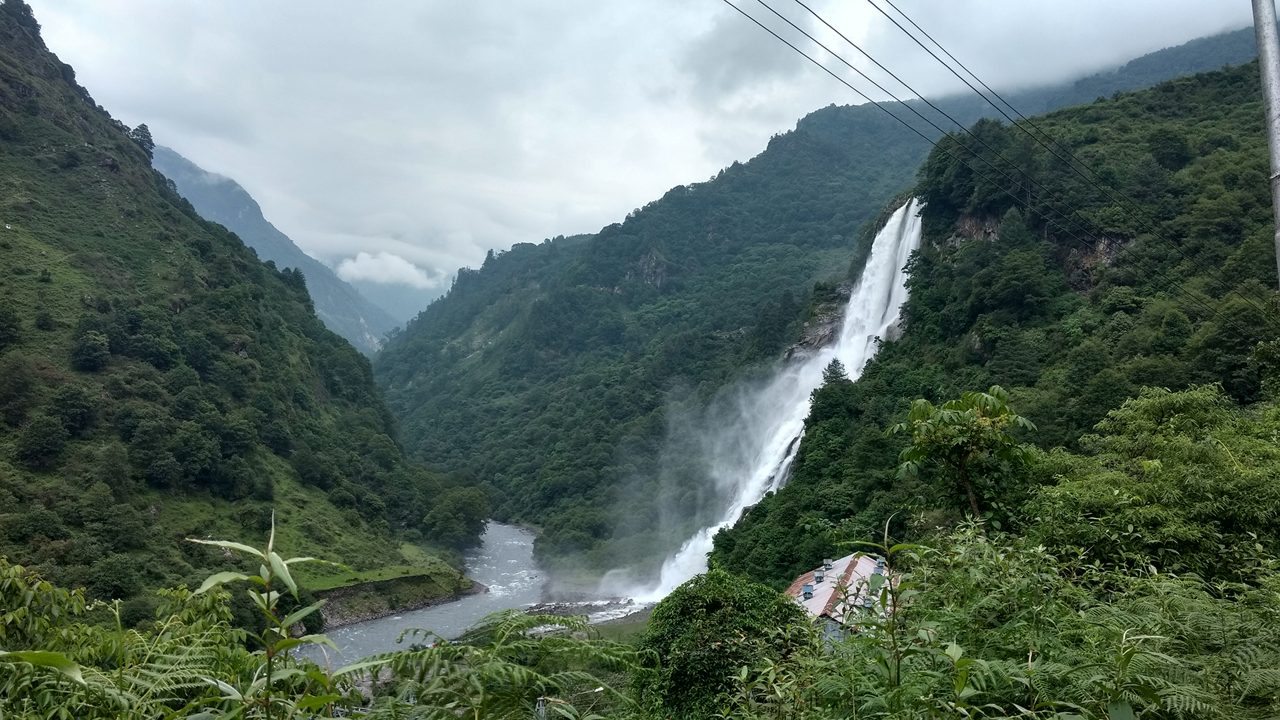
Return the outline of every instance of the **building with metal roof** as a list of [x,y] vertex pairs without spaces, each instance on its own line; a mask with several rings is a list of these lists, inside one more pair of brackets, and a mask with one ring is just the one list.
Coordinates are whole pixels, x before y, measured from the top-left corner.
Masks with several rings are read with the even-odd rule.
[[785,592],[806,610],[812,619],[826,621],[829,630],[842,631],[858,613],[865,612],[871,608],[876,599],[869,590],[884,581],[875,581],[874,577],[885,575],[884,559],[858,552],[841,558],[824,560],[822,565],[797,577]]

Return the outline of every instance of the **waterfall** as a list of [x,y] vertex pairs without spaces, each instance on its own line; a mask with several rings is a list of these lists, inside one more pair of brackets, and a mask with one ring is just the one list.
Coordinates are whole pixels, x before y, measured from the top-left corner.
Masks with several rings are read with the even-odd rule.
[[685,581],[704,571],[715,533],[736,521],[743,511],[786,482],[809,411],[811,392],[821,384],[823,371],[832,359],[839,359],[854,380],[877,350],[877,341],[898,322],[900,307],[907,297],[904,268],[911,252],[919,245],[921,233],[918,200],[913,199],[894,212],[882,230],[875,237],[872,250],[847,305],[840,334],[834,344],[784,365],[760,388],[737,399],[731,419],[717,423],[717,429],[705,439],[703,451],[710,479],[726,502],[718,521],[688,538],[678,550],[664,561],[656,584],[623,592],[641,601],[656,602]]

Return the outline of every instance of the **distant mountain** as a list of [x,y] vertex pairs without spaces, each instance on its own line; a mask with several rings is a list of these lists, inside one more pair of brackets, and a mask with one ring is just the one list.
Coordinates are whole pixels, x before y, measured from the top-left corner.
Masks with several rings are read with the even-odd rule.
[[363,353],[371,354],[381,346],[382,338],[400,322],[339,277],[327,266],[304,253],[293,241],[265,218],[258,203],[234,180],[206,171],[168,147],[158,146],[154,149],[153,166],[174,183],[179,193],[191,202],[201,216],[233,231],[265,261],[273,261],[280,269],[297,268],[303,272],[317,314],[327,327],[348,340]]
[[[1253,27],[1247,27],[1212,36],[1195,39],[1181,45],[1156,51],[1131,60],[1118,67],[1075,80],[1053,85],[1000,93],[1024,114],[1028,116],[1112,96],[1116,93],[1142,89],[1172,79],[1245,63],[1256,57],[1256,43]],[[950,113],[960,112],[971,120],[994,113],[988,104],[971,93],[945,100]]]
[[[751,367],[774,361],[795,337],[810,308],[831,299],[860,248],[859,235],[893,197],[909,189],[932,146],[871,105],[830,106],[809,114],[749,162],[735,163],[707,182],[678,187],[585,240],[522,244],[490,257],[479,270],[461,269],[449,293],[408,324],[375,359],[375,370],[409,451],[446,469],[466,471],[499,489],[498,514],[541,526],[537,549],[544,560],[572,556],[600,566],[636,559],[683,537],[668,521],[694,527],[704,475],[679,448],[682,421]],[[1254,54],[1250,33],[1237,31],[1152,53],[1105,74],[1005,96],[1028,114],[1081,103],[1155,82],[1246,60]],[[937,102],[965,125],[995,113],[977,100],[959,96]],[[925,137],[937,138],[940,130],[919,123]]]
[[347,282],[363,296],[386,312],[396,325],[402,325],[413,319],[433,301],[444,293],[448,286],[422,288],[402,283],[377,282],[370,280],[352,279]]

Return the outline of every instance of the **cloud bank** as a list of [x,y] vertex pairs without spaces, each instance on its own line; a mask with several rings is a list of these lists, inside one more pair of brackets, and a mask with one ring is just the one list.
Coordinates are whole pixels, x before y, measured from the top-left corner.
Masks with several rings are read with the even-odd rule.
[[[763,149],[769,138],[816,108],[858,99],[717,0],[557,0],[509,2],[281,0],[267,3],[176,0],[31,0],[50,47],[72,66],[98,102],[128,124],[147,122],[156,138],[208,169],[238,180],[261,204],[266,215],[310,254],[337,266],[349,258],[354,272],[392,272],[395,256],[431,277],[483,261],[485,251],[562,234],[593,232],[678,185],[698,181]],[[1249,22],[1249,3],[1223,0],[1076,0],[1068,3],[1009,0],[897,1],[983,78],[1005,87],[1057,80],[1103,68],[1140,54]],[[955,92],[957,83],[863,1],[814,0],[817,10],[927,95]],[[807,29],[816,25],[794,4],[781,1],[772,4]],[[772,27],[786,28],[752,0],[734,0]]]
[[372,254],[360,250],[355,257],[342,260],[335,269],[340,278],[350,282],[359,282],[364,281],[385,284],[403,284],[422,289],[430,289],[438,287],[444,278],[440,275],[433,277],[425,271],[399,255],[383,251]]

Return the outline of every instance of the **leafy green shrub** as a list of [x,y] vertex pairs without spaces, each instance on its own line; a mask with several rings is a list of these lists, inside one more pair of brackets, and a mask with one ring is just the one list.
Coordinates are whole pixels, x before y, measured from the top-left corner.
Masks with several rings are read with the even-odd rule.
[[1081,573],[1090,564],[1135,573],[1152,571],[1193,574],[1214,581],[1255,579],[1266,567],[1261,556],[1280,548],[1280,523],[1273,509],[1280,505],[1280,489],[1271,473],[1280,456],[1272,438],[1280,427],[1274,409],[1244,413],[1234,408],[1219,386],[1199,386],[1180,392],[1149,388],[1107,415],[1093,434],[1082,439],[1083,456],[1056,451],[1045,458],[1050,473],[1062,481],[1041,490],[1026,512],[1038,521],[1031,535],[1061,555],[1078,557]]
[[70,436],[59,420],[41,413],[28,422],[18,434],[15,446],[15,455],[20,462],[33,469],[48,469],[56,464]]
[[18,352],[9,352],[0,357],[0,419],[12,426],[20,425],[35,402],[38,382],[31,359],[25,355]]
[[101,398],[87,386],[71,383],[58,388],[52,396],[50,409],[52,414],[59,419],[66,431],[74,436],[80,435],[91,428],[96,421]]
[[17,344],[21,337],[21,320],[15,310],[7,305],[0,305],[0,353]]
[[788,637],[776,632],[806,623],[804,611],[790,599],[766,586],[717,570],[712,570],[683,584],[657,605],[639,645],[641,649],[653,653],[658,665],[639,676],[639,688],[644,697],[664,714],[680,718],[713,717],[723,695],[732,687],[740,669],[764,659],[782,660],[793,650]]
[[71,364],[75,369],[90,372],[98,371],[105,367],[110,357],[110,342],[107,336],[98,331],[90,330],[77,335],[73,343],[71,357]]

